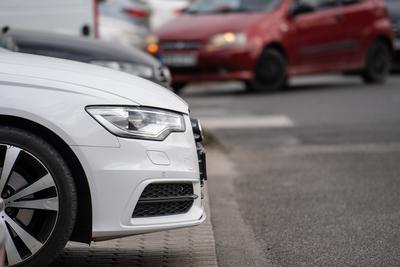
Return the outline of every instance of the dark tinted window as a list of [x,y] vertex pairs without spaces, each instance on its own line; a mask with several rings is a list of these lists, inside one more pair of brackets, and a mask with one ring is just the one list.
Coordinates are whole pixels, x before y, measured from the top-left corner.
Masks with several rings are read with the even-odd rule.
[[339,4],[337,0],[297,0],[299,1],[296,1],[314,8],[316,10],[322,10],[324,9],[338,6]]
[[249,12],[266,11],[273,10],[282,0],[197,0],[184,11],[187,13],[217,13],[240,12]]
[[358,4],[364,2],[364,0],[341,0],[341,4],[344,5],[351,5]]

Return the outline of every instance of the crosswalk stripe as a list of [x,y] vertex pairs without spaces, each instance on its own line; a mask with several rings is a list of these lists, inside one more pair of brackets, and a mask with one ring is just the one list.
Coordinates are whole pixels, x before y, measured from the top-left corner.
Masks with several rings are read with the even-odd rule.
[[286,115],[268,115],[264,116],[248,116],[226,117],[206,117],[200,119],[202,124],[205,128],[214,129],[232,129],[255,128],[286,128],[295,126],[294,122]]

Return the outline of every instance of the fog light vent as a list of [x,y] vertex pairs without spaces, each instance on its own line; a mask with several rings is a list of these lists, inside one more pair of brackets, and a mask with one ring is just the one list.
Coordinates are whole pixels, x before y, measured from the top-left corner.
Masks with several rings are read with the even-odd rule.
[[132,216],[132,218],[174,215],[188,212],[192,206],[194,201],[198,196],[193,193],[193,185],[190,183],[154,183],[148,185],[143,192],[136,206]]

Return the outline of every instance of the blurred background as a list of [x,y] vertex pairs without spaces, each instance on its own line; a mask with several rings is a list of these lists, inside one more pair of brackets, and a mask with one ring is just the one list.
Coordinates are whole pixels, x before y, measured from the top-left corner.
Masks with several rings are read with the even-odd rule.
[[211,202],[211,213],[219,265],[224,266],[267,266],[320,265],[400,266],[400,211],[400,93],[399,58],[400,42],[400,0],[100,0],[36,1],[0,0],[1,53],[30,53],[79,61],[123,71],[149,80],[178,94],[189,103],[192,116],[200,118],[206,131],[210,179],[208,183]]

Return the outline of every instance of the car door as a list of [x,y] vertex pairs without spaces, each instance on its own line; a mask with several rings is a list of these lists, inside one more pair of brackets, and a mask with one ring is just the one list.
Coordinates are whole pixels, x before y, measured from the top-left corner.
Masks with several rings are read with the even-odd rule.
[[352,50],[348,51],[349,60],[362,62],[370,43],[370,38],[371,32],[376,27],[375,25],[378,21],[379,17],[383,17],[386,18],[386,12],[383,8],[383,5],[380,6],[369,0],[340,0],[342,7],[342,12],[345,25],[345,30],[348,37],[348,40],[354,44]]
[[292,5],[301,4],[311,7],[306,13],[294,14],[289,20],[289,28],[291,32],[289,39],[289,45],[292,52],[292,66],[295,66],[292,70],[295,74],[315,72],[321,72],[333,70],[345,60],[346,53],[349,45],[346,34],[343,27],[344,23],[341,7],[338,0],[295,0]]

